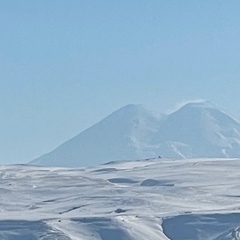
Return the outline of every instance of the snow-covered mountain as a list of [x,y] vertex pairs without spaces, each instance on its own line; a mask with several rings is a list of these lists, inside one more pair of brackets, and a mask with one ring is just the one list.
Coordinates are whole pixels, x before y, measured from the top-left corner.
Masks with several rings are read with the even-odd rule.
[[141,105],[128,105],[116,111],[101,121],[60,146],[51,152],[31,162],[31,164],[50,166],[62,166],[73,167],[95,165],[111,161],[124,160],[131,160],[158,157],[158,156],[176,158],[205,157],[240,157],[240,123],[230,116],[222,111],[218,109],[208,102],[194,102],[185,105],[176,111],[161,118],[157,117]]
[[84,131],[75,137],[63,144],[53,151],[35,160],[31,163],[39,165],[54,166],[69,166],[74,167],[79,166],[94,165],[116,160],[125,160],[138,159],[150,157],[154,157],[156,155],[148,152],[144,153],[145,149],[146,140],[150,138],[152,134],[158,127],[159,121],[150,112],[140,105],[128,105],[116,111],[98,123]]
[[218,109],[208,102],[199,102],[197,103],[189,103],[178,110],[169,115],[162,121],[157,133],[153,137],[151,141],[154,144],[158,145],[159,154],[161,154],[166,157],[181,157],[185,158],[194,157],[240,157],[240,123],[236,120],[224,112]]

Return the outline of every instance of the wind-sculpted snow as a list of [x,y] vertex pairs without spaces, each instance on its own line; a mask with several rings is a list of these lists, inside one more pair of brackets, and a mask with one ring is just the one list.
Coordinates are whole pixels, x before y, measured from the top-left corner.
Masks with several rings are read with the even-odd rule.
[[194,159],[182,160],[160,159],[148,159],[150,160],[114,162],[96,167],[81,168],[77,169],[38,167],[23,165],[0,166],[0,240],[49,240],[53,239],[64,240],[169,240],[240,240],[240,174],[238,170],[240,166],[240,159]]
[[163,224],[164,232],[170,239],[175,240],[183,240],[200,239],[223,240],[240,240],[240,213],[223,213],[221,214],[194,214],[180,215],[172,218],[168,218],[164,220]]
[[3,221],[0,221],[0,239],[3,240],[55,240],[53,239],[62,240],[70,240],[72,239],[66,236],[62,232],[57,230],[57,229],[52,228],[42,221],[34,221],[14,220],[7,220]]

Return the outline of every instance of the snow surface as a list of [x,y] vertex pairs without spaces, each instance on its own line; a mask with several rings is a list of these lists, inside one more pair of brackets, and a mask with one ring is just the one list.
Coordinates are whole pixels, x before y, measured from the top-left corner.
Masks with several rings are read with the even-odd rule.
[[45,240],[49,239],[68,240],[178,240],[240,240],[240,159],[224,159],[193,159],[183,160],[159,159],[113,162],[95,167],[72,169],[53,167],[42,167],[23,165],[0,166],[0,240]]
[[60,146],[51,152],[31,162],[30,164],[46,166],[79,167],[82,166],[93,166],[114,160],[134,160],[158,157],[159,156],[172,158],[227,157],[240,157],[240,123],[208,102],[195,102],[187,104],[178,110],[162,117],[157,117],[141,105],[128,105],[113,113],[101,121]]

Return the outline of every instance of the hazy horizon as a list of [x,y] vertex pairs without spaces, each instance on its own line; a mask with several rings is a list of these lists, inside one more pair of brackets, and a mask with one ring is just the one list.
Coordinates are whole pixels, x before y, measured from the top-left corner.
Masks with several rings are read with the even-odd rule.
[[240,120],[240,107],[238,103],[239,88],[240,36],[240,2],[236,0],[228,1],[192,1],[124,0],[119,1],[55,0],[51,1],[43,0],[0,1],[0,27],[2,35],[0,41],[0,117],[0,163],[25,163],[51,150],[126,104],[143,104],[156,111],[169,112],[185,102],[202,99],[209,100],[235,117]]

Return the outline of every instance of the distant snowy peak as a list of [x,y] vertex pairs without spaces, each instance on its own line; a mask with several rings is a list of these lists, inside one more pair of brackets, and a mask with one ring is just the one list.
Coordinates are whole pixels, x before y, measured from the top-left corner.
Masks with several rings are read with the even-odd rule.
[[186,116],[190,116],[192,117],[198,115],[202,121],[210,121],[223,125],[227,126],[228,125],[232,126],[233,125],[239,126],[240,123],[233,117],[231,116],[223,110],[218,108],[213,104],[211,102],[205,101],[203,102],[199,102],[189,103],[184,106],[175,113],[184,112],[185,117]]
[[[233,118],[221,110],[217,108],[212,104],[208,102],[197,102],[189,103],[185,105],[178,110],[169,115],[162,123],[157,134],[153,137],[154,141],[158,143],[162,151],[166,156],[177,157],[183,157],[187,158],[192,157],[236,157],[240,157],[240,124]],[[167,149],[167,152],[164,150]]]
[[222,111],[209,102],[205,101],[203,102],[198,102],[188,103],[183,106],[170,114],[168,115],[173,116],[184,116],[184,118],[191,118],[194,116],[199,116],[197,117],[203,116],[207,113],[216,112],[222,112]]
[[216,106],[212,103],[209,101],[201,100],[203,101],[189,102],[183,105],[182,107],[187,108],[203,108],[201,109],[206,108],[216,108]]
[[240,157],[240,126],[239,122],[221,110],[220,110],[211,103],[206,101],[200,102],[191,102],[186,104],[176,111],[161,118],[157,117],[150,111],[141,105],[130,104],[114,112],[96,124],[76,136],[60,146],[53,151],[31,162],[32,164],[52,166],[62,166],[73,167],[95,165],[111,161],[124,160],[132,160],[149,158],[161,156],[163,157],[180,158],[203,157]]
[[114,112],[107,117],[63,144],[50,153],[46,154],[31,162],[33,164],[51,166],[69,166],[74,167],[81,166],[96,165],[110,161],[114,161],[126,159],[137,159],[146,158],[149,156],[149,152],[145,152],[144,148],[146,139],[148,138],[152,131],[156,131],[158,124],[158,120],[151,112],[141,105],[136,105],[130,104]]
[[129,104],[115,111],[100,122],[107,120],[111,121],[116,119],[117,120],[121,119],[122,120],[126,121],[133,120],[138,118],[142,118],[142,119],[146,118],[150,118],[154,117],[154,114],[143,105],[139,104]]

